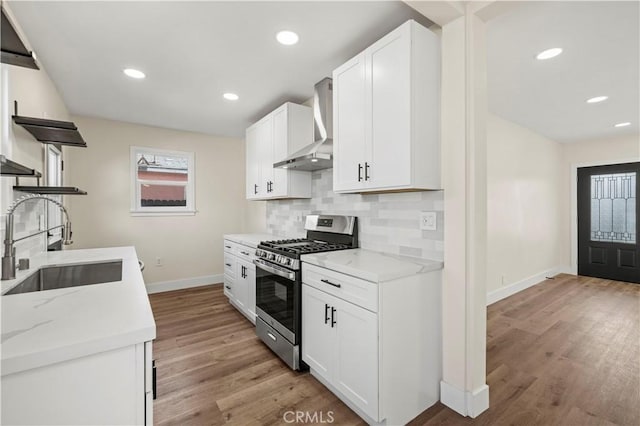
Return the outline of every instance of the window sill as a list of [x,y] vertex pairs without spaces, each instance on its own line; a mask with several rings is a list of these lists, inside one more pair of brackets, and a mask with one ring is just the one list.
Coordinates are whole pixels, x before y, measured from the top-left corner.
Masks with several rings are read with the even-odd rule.
[[155,211],[151,212],[141,211],[136,211],[132,210],[129,214],[133,217],[141,217],[148,216],[146,217],[159,216],[194,216],[198,212],[194,210],[184,211]]

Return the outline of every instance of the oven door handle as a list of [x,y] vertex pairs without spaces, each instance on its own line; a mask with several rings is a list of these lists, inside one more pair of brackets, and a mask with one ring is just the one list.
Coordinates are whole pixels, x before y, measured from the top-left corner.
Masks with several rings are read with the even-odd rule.
[[265,270],[265,271],[293,281],[295,281],[295,272],[290,271],[277,268],[266,263],[266,262],[259,259],[254,259],[254,264],[261,269]]

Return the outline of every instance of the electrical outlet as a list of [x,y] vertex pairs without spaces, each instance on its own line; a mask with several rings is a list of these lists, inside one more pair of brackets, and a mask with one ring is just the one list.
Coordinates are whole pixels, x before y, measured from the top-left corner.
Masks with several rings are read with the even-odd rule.
[[160,257],[156,257],[156,266],[160,267],[163,266],[163,259]]
[[437,216],[436,212],[424,211],[420,213],[420,230],[429,230],[433,231],[437,230]]

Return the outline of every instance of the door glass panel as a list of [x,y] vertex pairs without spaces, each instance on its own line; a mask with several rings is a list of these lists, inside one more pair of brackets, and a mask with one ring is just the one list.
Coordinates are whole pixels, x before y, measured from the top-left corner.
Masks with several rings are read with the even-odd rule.
[[636,172],[628,173],[607,174],[591,176],[591,241],[597,241],[636,244]]

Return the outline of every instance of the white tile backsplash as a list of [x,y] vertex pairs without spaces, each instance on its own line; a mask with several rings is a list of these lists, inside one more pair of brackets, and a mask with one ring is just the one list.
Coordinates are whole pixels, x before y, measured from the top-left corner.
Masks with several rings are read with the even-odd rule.
[[[40,216],[44,215],[44,202],[41,200],[29,200],[17,207],[14,213],[14,239],[18,239],[36,232],[40,229]],[[46,234],[41,234],[15,243],[16,253],[16,260],[22,258],[30,258],[46,250]],[[2,204],[2,211],[0,217],[0,230],[3,242],[5,238],[6,218],[7,209],[11,203],[7,202]],[[5,181],[2,186],[3,191],[12,191],[14,201],[26,194],[14,191],[11,189],[12,181],[8,186]],[[2,197],[4,201],[6,197]]]
[[[267,202],[267,230],[271,233],[293,238],[305,236],[303,217],[308,214],[329,214],[358,216],[359,244],[361,248],[390,253],[443,261],[444,204],[442,191],[432,191],[380,194],[337,194],[333,192],[333,169],[326,169],[312,173],[312,198],[301,200],[273,200]],[[422,231],[419,227],[420,211],[437,211],[437,231]]]

